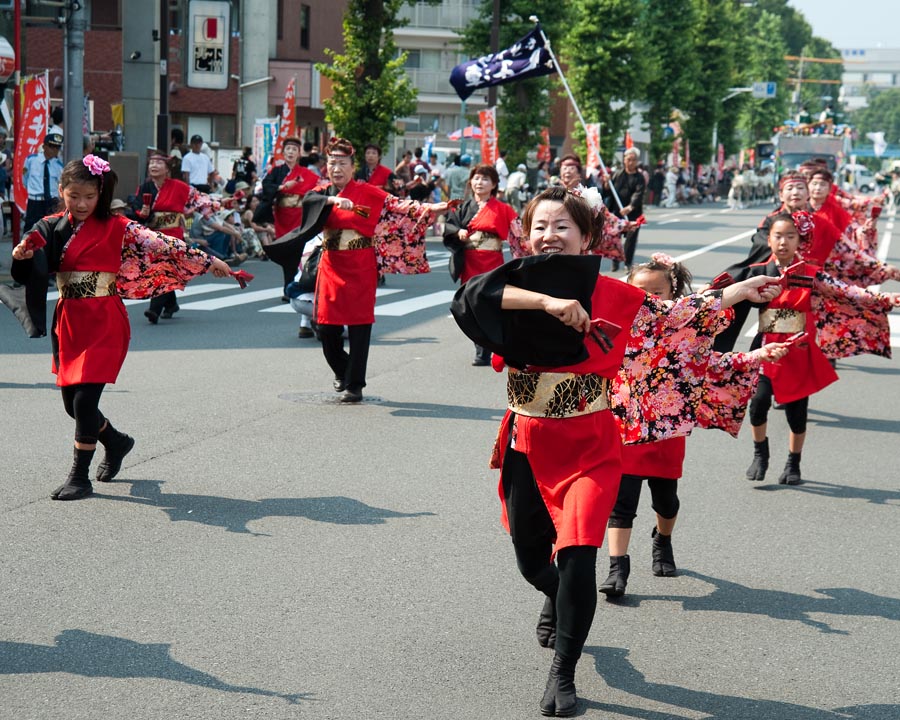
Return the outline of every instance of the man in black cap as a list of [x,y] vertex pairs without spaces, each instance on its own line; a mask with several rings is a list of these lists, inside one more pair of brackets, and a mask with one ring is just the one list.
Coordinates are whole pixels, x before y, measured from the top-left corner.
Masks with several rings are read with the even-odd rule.
[[58,133],[48,133],[43,140],[42,153],[32,154],[25,159],[23,170],[24,183],[28,197],[24,222],[24,232],[29,231],[34,224],[43,217],[52,214],[56,211],[59,200],[58,188],[61,174],[64,166],[59,157],[64,137]]
[[190,138],[190,152],[184,155],[181,165],[182,174],[184,181],[196,188],[199,192],[211,193],[212,180],[215,170],[209,156],[201,152],[203,139],[200,135],[196,134]]

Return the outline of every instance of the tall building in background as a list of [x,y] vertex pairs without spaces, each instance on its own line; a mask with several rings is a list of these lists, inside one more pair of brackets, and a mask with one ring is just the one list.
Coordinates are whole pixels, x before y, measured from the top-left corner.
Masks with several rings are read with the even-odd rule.
[[867,106],[866,93],[868,88],[887,89],[900,89],[900,48],[891,49],[877,48],[853,48],[840,50],[844,63],[844,70],[841,78],[842,82],[839,100],[848,112]]
[[[418,91],[418,103],[415,115],[399,119],[398,124],[405,132],[395,138],[393,154],[385,159],[396,163],[398,151],[422,146],[428,136],[435,135],[435,147],[457,150],[461,143],[448,140],[448,134],[468,124],[469,120],[462,115],[462,103],[448,80],[453,67],[469,58],[461,49],[459,32],[479,14],[483,0],[444,0],[436,6],[421,2],[403,7],[401,15],[410,21],[408,25],[395,31],[394,38],[399,49],[407,52],[406,71]],[[487,91],[478,91],[465,102],[465,114],[476,118],[478,111],[487,107]]]

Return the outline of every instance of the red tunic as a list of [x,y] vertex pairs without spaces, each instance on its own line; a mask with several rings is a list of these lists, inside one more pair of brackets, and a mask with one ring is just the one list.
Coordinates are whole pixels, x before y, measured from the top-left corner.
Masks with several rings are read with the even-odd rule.
[[682,436],[654,442],[631,445],[624,445],[622,449],[622,474],[632,475],[644,478],[654,478],[677,479],[683,475],[683,465],[686,449],[686,438]]
[[385,166],[379,164],[375,166],[368,178],[367,183],[378,187],[384,189],[388,182],[391,174],[391,170]]
[[[318,269],[315,294],[316,320],[319,324],[340,325],[358,325],[373,324],[375,320],[374,311],[378,276],[375,246],[357,249],[329,250],[324,246]],[[364,238],[373,238],[388,193],[367,183],[351,180],[337,196],[351,199],[355,206],[368,208],[368,218],[354,212],[333,207],[325,224],[324,232],[339,230],[354,230]]]
[[183,216],[190,197],[191,186],[177,179],[167,178],[159,189],[151,208],[151,213],[172,213],[178,215],[177,224],[160,226],[152,225],[153,229],[163,232],[167,235],[180,239],[184,239],[184,223]]
[[[59,299],[53,318],[54,354],[52,370],[57,376],[57,385],[64,386],[85,383],[114,383],[125,358],[130,338],[128,316],[121,298],[117,295],[101,297],[72,299]],[[126,218],[115,216],[102,222],[92,215],[78,229],[69,242],[59,267],[60,271],[87,271],[117,273],[122,263],[122,253],[125,230],[130,221]]]
[[[816,343],[816,320],[811,303],[813,292],[811,288],[796,287],[785,289],[781,294],[767,305],[767,309],[785,309],[805,313],[805,330],[808,335],[808,342],[804,345],[794,346],[786,356],[776,363],[762,363],[762,371],[771,381],[776,402],[787,403],[810,396],[837,380],[838,376]],[[793,333],[764,333],[763,343],[783,342]],[[815,277],[821,268],[805,262],[802,267],[797,270],[797,274]]]
[[[510,233],[510,226],[519,217],[514,209],[509,205],[491,197],[472,219],[466,228],[470,234],[478,231],[497,236],[502,241],[506,240]],[[464,283],[473,277],[494,269],[502,265],[504,261],[502,250],[488,250],[468,248],[465,251],[465,258],[463,270],[460,276],[460,282]]]
[[[290,181],[297,180],[297,184],[293,185],[288,189],[279,190],[273,208],[274,222],[276,237],[280,237],[300,226],[302,222],[302,207],[298,201],[319,183],[320,178],[306,168],[297,164],[282,181],[282,186]],[[298,204],[294,207],[281,206],[282,197]]]
[[[505,452],[512,423],[516,423],[516,450],[527,455],[540,492],[557,532],[556,551],[569,546],[601,546],[609,516],[616,501],[621,474],[621,442],[617,424],[609,409],[589,414],[566,418],[537,418],[507,412],[502,422],[498,444],[501,454]],[[605,318],[625,328],[630,328],[646,296],[643,291],[616,280],[600,276],[592,295],[592,316]],[[590,358],[574,366],[551,368],[551,372],[593,373],[612,380],[623,363],[629,333],[623,331],[615,338],[613,349],[605,355],[595,343],[586,343]],[[504,503],[501,517],[504,528],[510,530]],[[502,476],[498,491],[503,505]]]

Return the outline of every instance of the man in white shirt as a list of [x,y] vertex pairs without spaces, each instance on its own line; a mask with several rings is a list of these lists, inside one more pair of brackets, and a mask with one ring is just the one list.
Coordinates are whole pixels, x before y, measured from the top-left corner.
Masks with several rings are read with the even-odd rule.
[[196,134],[191,137],[190,144],[190,151],[183,156],[181,167],[183,180],[201,192],[210,193],[215,170],[209,156],[201,152],[203,144],[203,138]]
[[504,195],[506,191],[509,175],[510,175],[508,167],[505,160],[508,151],[500,150],[498,158],[495,163],[495,168],[497,171],[499,179],[498,188],[498,193]]
[[526,173],[528,168],[523,164],[519,164],[514,172],[510,173],[508,178],[505,199],[517,212],[521,212],[524,198],[524,189],[527,179]]

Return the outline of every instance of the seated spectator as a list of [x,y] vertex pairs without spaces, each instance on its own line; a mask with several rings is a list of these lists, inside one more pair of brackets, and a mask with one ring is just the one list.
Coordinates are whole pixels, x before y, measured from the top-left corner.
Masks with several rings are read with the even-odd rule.
[[240,218],[235,219],[236,213],[230,209],[216,214],[211,215],[207,218],[195,214],[191,228],[191,239],[194,247],[199,247],[209,254],[224,260],[231,264],[239,264],[247,259],[247,255],[241,252],[242,242],[242,234],[239,226]]

